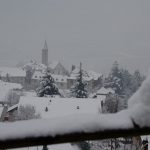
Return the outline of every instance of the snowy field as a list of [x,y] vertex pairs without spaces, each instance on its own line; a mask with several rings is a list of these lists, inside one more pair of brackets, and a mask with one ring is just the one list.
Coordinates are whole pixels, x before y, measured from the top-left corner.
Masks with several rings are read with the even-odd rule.
[[[21,97],[18,105],[15,105],[15,107],[30,105],[34,106],[35,109],[38,114],[40,114],[41,118],[52,118],[61,117],[74,114],[87,114],[85,113],[92,114],[99,114],[101,111],[101,100],[99,99],[92,99],[68,98],[55,98],[37,97],[27,96],[25,97]],[[12,109],[14,109],[14,105],[7,110],[9,111]],[[47,108],[47,112],[46,110]]]

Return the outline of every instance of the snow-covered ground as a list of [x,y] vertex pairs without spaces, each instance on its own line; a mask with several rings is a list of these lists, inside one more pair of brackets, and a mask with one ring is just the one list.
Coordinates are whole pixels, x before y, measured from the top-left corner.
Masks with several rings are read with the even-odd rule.
[[[92,114],[96,114],[100,113],[101,109],[101,99],[94,99],[70,98],[55,98],[41,97],[23,96],[25,97],[21,97],[18,105],[15,105],[15,107],[30,105],[34,106],[35,109],[38,114],[43,118],[52,118],[61,117],[73,114],[80,114],[85,113]],[[12,108],[13,109],[14,106],[13,106],[9,108],[9,112]],[[46,110],[46,107],[48,111],[44,111]]]
[[0,123],[0,140],[12,139],[29,137],[50,136],[54,137],[58,135],[62,135],[72,133],[79,133],[83,132],[85,133],[89,133],[106,130],[120,129],[124,129],[133,128],[133,123],[130,117],[130,113],[127,111],[122,111],[122,112],[115,114],[104,115],[96,114],[83,114],[69,115],[64,117],[60,117],[48,119],[39,119],[24,121],[20,121],[9,123]]
[[7,93],[8,94],[10,90],[15,89],[22,89],[22,86],[21,85],[16,83],[4,82],[0,80],[0,101],[5,101],[7,97]]

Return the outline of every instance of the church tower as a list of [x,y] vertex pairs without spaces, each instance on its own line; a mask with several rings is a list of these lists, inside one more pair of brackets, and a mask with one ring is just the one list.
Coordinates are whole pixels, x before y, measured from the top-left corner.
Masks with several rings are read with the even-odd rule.
[[46,65],[47,67],[48,65],[48,48],[46,40],[45,41],[44,48],[42,50],[42,64]]

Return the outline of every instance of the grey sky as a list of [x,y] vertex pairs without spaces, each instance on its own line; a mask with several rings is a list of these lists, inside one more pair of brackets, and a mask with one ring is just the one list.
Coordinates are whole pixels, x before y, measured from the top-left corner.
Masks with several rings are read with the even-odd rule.
[[150,1],[148,0],[0,0],[0,65],[14,65],[18,62],[23,61],[27,62],[32,59],[39,61],[41,61],[41,50],[44,44],[44,40],[46,39],[49,47],[49,60],[60,60],[67,68],[71,67],[71,64],[78,64],[81,60],[86,68],[101,72],[107,72],[113,62],[116,60],[124,67],[128,68],[132,71],[138,68],[146,73],[150,65]]

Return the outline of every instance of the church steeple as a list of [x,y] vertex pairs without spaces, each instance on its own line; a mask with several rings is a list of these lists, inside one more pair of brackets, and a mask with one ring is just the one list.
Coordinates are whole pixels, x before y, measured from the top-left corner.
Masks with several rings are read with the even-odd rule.
[[44,48],[44,49],[48,49],[47,43],[45,39]]
[[48,65],[48,48],[46,40],[45,39],[44,48],[42,50],[42,64],[46,65],[47,67]]

